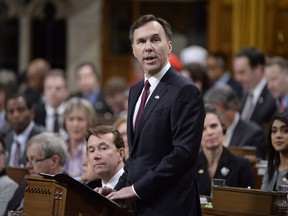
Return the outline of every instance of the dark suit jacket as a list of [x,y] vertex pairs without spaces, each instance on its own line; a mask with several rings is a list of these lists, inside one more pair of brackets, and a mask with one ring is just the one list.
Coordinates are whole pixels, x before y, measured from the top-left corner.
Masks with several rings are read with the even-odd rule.
[[227,86],[228,85],[236,92],[239,97],[241,97],[243,89],[240,84],[231,77],[230,77],[227,82]]
[[[255,184],[253,177],[252,171],[251,170],[251,166],[248,160],[244,158],[236,156],[231,153],[224,147],[219,162],[217,169],[215,173],[214,178],[226,179],[226,186],[239,187],[247,188],[249,185],[252,189]],[[197,171],[197,175],[199,184],[199,191],[201,195],[210,196],[211,192],[211,179],[208,172],[208,167],[207,160],[203,152],[200,152],[198,159]]]
[[266,155],[266,146],[267,142],[264,131],[263,131],[261,127],[255,123],[251,121],[251,122],[240,119],[239,120],[235,128],[230,141],[229,146],[255,146],[256,148],[256,156],[260,158],[265,159]]
[[46,125],[46,114],[47,116],[45,105],[44,103],[39,103],[34,106],[34,114],[35,112],[34,118],[34,122],[39,125],[41,125],[45,127]]
[[[259,124],[262,128],[263,124],[269,124],[273,116],[276,112],[277,111],[277,107],[275,101],[275,100],[270,92],[267,87],[267,84],[263,89],[258,100],[256,104],[250,120]],[[247,94],[246,94],[243,99],[241,103],[240,109],[240,113],[243,111],[245,104],[247,96]]]
[[196,162],[199,150],[202,134],[205,115],[204,107],[200,92],[190,81],[179,74],[171,67],[161,80],[152,94],[146,105],[136,133],[134,133],[133,126],[133,116],[135,105],[142,90],[144,82],[142,81],[131,88],[129,96],[128,121],[128,140],[130,152],[130,156],[125,165],[124,173],[115,187],[116,191],[127,185],[134,185],[135,191],[141,198],[136,201],[135,208],[138,216],[176,216],[201,215],[201,209],[199,203],[199,198],[196,174]]
[[[10,154],[12,144],[14,140],[14,131],[10,131],[5,138],[5,143],[7,146],[8,151]],[[40,133],[45,131],[45,128],[37,125],[35,124],[30,133],[27,139],[27,141],[35,135],[36,135]],[[27,158],[26,155],[26,148],[25,146],[25,151],[20,160],[20,164],[26,165]],[[9,157],[8,160],[6,161],[9,161]]]

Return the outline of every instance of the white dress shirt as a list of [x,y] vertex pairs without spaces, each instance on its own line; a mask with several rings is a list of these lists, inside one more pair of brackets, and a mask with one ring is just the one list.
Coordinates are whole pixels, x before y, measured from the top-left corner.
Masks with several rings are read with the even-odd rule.
[[[145,77],[144,82],[148,79],[149,83],[150,83],[149,94],[145,105],[146,105],[150,98],[150,97],[162,78],[164,76],[171,66],[172,65],[168,62],[166,66],[158,73],[150,77],[149,78]],[[144,88],[143,88],[142,92],[139,97],[136,104],[133,116],[133,124],[135,128],[135,122],[138,111],[140,106],[142,94],[143,94]]]
[[[16,139],[20,145],[20,158],[22,158],[25,153],[26,144],[28,140],[28,137],[35,124],[34,121],[31,121],[27,128],[20,134],[17,135],[15,132],[14,136],[14,142],[12,143],[10,153],[9,166],[14,166],[14,158],[17,146],[17,143],[15,141]],[[21,165],[20,163],[20,166],[24,166],[23,164]]]
[[119,179],[124,172],[124,170],[122,167],[106,184],[105,184],[102,179],[102,187],[107,187],[113,189],[116,185],[117,184]]

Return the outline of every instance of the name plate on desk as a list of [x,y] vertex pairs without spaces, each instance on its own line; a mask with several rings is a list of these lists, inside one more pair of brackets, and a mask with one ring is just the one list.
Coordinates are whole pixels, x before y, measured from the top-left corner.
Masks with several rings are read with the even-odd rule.
[[278,194],[275,192],[266,191],[255,189],[251,189],[231,187],[221,187],[217,186],[212,188],[213,192],[213,209],[214,211],[226,213],[222,215],[245,215],[264,216],[281,215],[286,210],[280,209],[274,204]]

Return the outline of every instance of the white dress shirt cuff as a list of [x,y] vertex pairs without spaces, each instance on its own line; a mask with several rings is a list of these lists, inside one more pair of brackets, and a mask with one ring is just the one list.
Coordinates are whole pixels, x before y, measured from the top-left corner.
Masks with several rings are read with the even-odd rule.
[[134,185],[132,185],[132,189],[135,195],[140,199],[140,198],[136,192],[134,188]]

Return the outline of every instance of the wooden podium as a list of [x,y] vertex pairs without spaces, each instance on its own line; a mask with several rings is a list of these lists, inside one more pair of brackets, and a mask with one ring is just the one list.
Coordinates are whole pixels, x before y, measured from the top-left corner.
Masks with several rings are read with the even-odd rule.
[[271,216],[288,215],[287,211],[288,208],[280,207],[275,204],[276,199],[279,197],[277,192],[272,192],[255,189],[250,189],[231,187],[225,187],[215,186],[211,189],[213,190],[213,197],[212,202],[213,208],[207,209],[202,207],[203,216],[231,216],[229,215],[238,216]]
[[77,181],[65,174],[60,174],[53,176],[46,176],[45,178],[40,176],[26,176],[27,182],[24,199],[24,207],[23,211],[26,216],[102,216],[127,216],[134,215],[133,213],[129,212],[122,208],[116,203],[110,200]]

